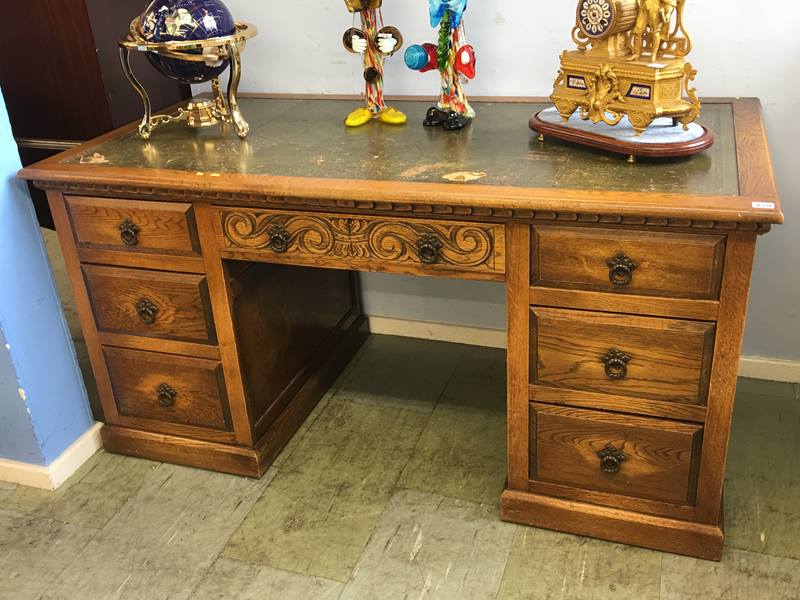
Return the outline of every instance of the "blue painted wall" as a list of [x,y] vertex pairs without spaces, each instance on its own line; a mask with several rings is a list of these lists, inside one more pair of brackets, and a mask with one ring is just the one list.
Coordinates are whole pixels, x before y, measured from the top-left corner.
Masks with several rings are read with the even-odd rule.
[[49,464],[91,427],[93,423],[82,379],[60,301],[27,188],[15,176],[21,165],[0,91],[0,458],[42,465]]

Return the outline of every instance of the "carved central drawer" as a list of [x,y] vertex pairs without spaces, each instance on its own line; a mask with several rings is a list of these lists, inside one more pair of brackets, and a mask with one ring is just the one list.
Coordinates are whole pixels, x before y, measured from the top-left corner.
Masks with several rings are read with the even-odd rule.
[[350,215],[297,213],[281,211],[219,208],[215,220],[218,242],[224,256],[311,266],[433,275],[457,274],[462,277],[502,280],[505,274],[505,230],[502,224],[422,220]]
[[698,425],[649,418],[624,416],[604,412],[532,403],[530,407],[530,475],[531,479],[573,487],[687,505],[694,503],[703,429]]

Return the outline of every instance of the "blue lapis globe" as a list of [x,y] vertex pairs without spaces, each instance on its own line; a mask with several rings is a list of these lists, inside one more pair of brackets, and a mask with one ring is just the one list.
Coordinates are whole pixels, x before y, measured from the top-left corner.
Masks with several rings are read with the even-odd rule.
[[[235,22],[228,8],[219,0],[152,0],[141,15],[139,26],[141,36],[148,42],[190,41],[203,40],[232,35],[236,32]],[[206,82],[222,74],[228,66],[229,60],[213,62],[186,61],[149,52],[147,54],[151,63],[166,76],[187,84],[196,84]]]

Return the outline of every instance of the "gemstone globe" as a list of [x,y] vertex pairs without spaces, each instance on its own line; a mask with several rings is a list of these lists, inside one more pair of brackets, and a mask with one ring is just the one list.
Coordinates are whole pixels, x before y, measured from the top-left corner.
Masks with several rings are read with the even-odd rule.
[[[139,33],[148,42],[193,41],[204,40],[233,35],[236,31],[235,22],[228,8],[219,0],[152,0],[143,11],[139,23]],[[229,65],[229,60],[203,62],[187,61],[148,52],[148,59],[159,71],[168,77],[187,84],[199,84],[210,80],[222,74]],[[191,53],[202,54],[202,50],[192,50]]]

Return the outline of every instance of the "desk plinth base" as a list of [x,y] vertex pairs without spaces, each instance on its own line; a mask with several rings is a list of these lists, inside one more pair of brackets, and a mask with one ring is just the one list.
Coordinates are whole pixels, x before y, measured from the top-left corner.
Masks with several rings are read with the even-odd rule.
[[335,349],[331,351],[316,371],[310,375],[291,401],[261,437],[254,448],[217,443],[145,431],[107,424],[101,430],[101,436],[107,452],[255,478],[260,478],[266,471],[356,353],[369,335],[363,317],[358,317],[350,326]]
[[535,494],[506,489],[501,496],[501,518],[506,521],[590,537],[714,561],[721,560],[724,536],[722,526],[685,521]]

